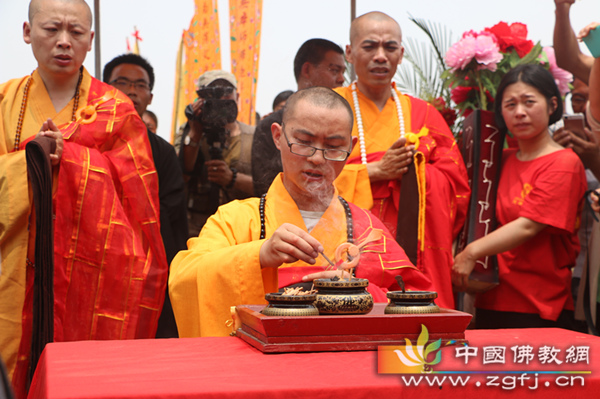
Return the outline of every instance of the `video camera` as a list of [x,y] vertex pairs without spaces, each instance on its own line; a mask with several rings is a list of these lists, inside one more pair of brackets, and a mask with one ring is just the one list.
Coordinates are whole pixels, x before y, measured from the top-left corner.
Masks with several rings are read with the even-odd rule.
[[194,115],[192,105],[188,105],[185,110],[186,117],[190,120],[195,120],[201,123],[203,133],[210,148],[209,151],[212,159],[222,159],[221,153],[227,138],[226,125],[235,121],[238,113],[237,103],[234,100],[222,98],[233,93],[234,88],[226,86],[216,86],[201,88],[196,91],[198,97],[205,100],[199,115]]
[[[229,96],[235,88],[226,86],[202,87],[196,91],[198,97],[204,99],[199,115],[194,114],[192,104],[188,105],[185,110],[185,115],[189,121],[196,120],[202,125],[202,132],[208,145],[208,154],[211,160],[223,160],[223,148],[225,148],[229,132],[225,128],[226,125],[236,121],[238,110],[236,101],[229,99],[223,99],[223,97]],[[220,193],[221,187],[215,183],[211,183],[208,195],[207,211],[211,214],[216,211],[220,203]]]

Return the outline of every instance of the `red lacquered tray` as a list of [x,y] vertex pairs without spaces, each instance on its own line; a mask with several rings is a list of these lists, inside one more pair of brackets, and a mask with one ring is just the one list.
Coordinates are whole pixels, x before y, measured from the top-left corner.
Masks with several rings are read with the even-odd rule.
[[471,314],[442,308],[440,313],[424,314],[384,314],[385,303],[376,303],[372,311],[365,315],[327,315],[295,317],[266,316],[260,313],[265,305],[246,305],[236,306],[241,325],[237,332],[238,337],[265,353],[374,350],[380,345],[405,345],[405,337],[415,344],[424,324],[428,329],[430,342],[442,339],[443,344],[453,340],[460,344],[466,342],[464,332],[472,317]]

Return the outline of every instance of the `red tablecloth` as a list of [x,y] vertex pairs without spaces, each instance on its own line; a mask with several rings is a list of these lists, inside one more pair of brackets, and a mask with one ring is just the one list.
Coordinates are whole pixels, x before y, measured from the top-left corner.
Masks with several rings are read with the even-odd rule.
[[[243,398],[248,399],[289,398],[429,398],[474,397],[486,399],[505,396],[579,398],[600,396],[600,338],[559,329],[524,329],[520,330],[476,330],[465,333],[471,348],[478,348],[480,354],[466,365],[464,358],[455,358],[455,347],[447,347],[442,350],[444,370],[461,370],[470,372],[468,381],[464,387],[454,386],[448,378],[453,375],[437,375],[437,378],[446,377],[441,385],[434,382],[430,388],[423,379],[418,387],[406,385],[407,376],[377,374],[377,352],[337,352],[264,354],[236,337],[155,340],[115,341],[93,341],[49,344],[43,353],[30,392],[29,398]],[[540,364],[537,360],[527,365],[513,363],[512,346],[532,346],[536,354],[541,347],[548,346],[561,349],[559,357],[564,362],[559,365]],[[578,380],[571,384],[568,379],[574,374],[562,374],[560,383],[575,385],[562,387],[557,382],[558,374],[543,374],[512,384],[519,374],[501,374],[507,370],[588,370],[591,374],[578,375]],[[482,352],[484,346],[506,346],[506,365],[483,365]],[[589,347],[589,362],[565,363],[566,349],[572,347]],[[498,376],[490,385],[490,377]]]

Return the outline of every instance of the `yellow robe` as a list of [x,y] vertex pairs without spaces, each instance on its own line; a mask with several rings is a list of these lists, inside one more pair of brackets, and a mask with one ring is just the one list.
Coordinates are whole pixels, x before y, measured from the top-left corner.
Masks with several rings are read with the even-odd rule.
[[[60,168],[55,168],[53,201],[54,213],[54,326],[52,336],[55,341],[94,339],[148,338],[154,335],[166,279],[167,265],[159,229],[158,184],[145,128],[128,97],[109,86],[94,79],[84,69],[79,90],[79,108],[91,108],[94,116],[88,123],[80,118],[72,124],[73,99],[57,114],[38,71],[33,72],[24,114],[20,149],[26,140],[36,135],[45,121],[50,117],[62,131],[65,142]],[[26,264],[27,257],[34,262],[34,242],[35,222],[31,220],[32,198],[28,185],[25,151],[13,151],[17,123],[27,77],[0,84],[0,209],[0,352],[7,365],[18,397],[25,395],[25,378],[30,357],[32,331],[39,332],[39,327],[32,322],[34,269]]]
[[[209,219],[198,237],[188,240],[188,250],[180,252],[173,260],[170,271],[169,290],[180,337],[209,336],[225,336],[233,330],[227,323],[231,318],[230,307],[243,304],[263,304],[265,293],[276,292],[280,287],[299,282],[304,275],[323,270],[328,266],[323,257],[318,257],[315,266],[300,261],[277,268],[260,269],[259,252],[265,240],[260,239],[259,198],[251,198],[240,201],[234,201],[219,208],[216,214]],[[428,291],[431,287],[430,281],[412,265],[403,251],[385,229],[379,220],[363,209],[350,205],[353,218],[354,238],[358,243],[374,229],[384,230],[383,237],[364,248],[360,263],[355,276],[370,279],[369,290],[377,301],[386,301],[385,291],[398,288],[395,276],[401,273],[409,288]],[[295,203],[285,188],[280,174],[275,178],[267,194],[265,208],[266,239],[283,223],[291,223],[307,231],[304,221]],[[347,241],[347,223],[344,209],[337,197],[337,190],[334,199],[310,234],[322,244],[328,257],[334,260],[336,247]]]
[[[419,221],[417,238],[418,242],[416,266],[431,279],[438,294],[437,304],[447,308],[454,308],[454,301],[450,275],[453,258],[452,250],[453,240],[458,234],[465,220],[470,194],[467,172],[458,147],[444,119],[434,107],[424,101],[400,93],[393,84],[393,89],[397,92],[402,112],[406,137],[416,138],[414,159],[418,180]],[[390,147],[400,136],[400,127],[396,105],[391,96],[381,110],[364,94],[357,89],[357,96],[362,117],[367,163],[379,161]],[[395,237],[398,226],[398,209],[400,197],[401,180],[389,180],[370,183],[373,205],[370,209],[374,215],[380,218]],[[354,107],[354,102],[351,86],[334,89]],[[356,163],[361,163],[360,146],[356,145],[351,153],[346,169]],[[352,135],[359,136],[356,117]]]
[[[23,90],[28,77],[12,80],[0,85],[0,205],[0,291],[3,297],[11,300],[0,300],[0,351],[8,369],[12,372],[16,363],[16,356],[21,336],[13,333],[21,330],[22,312],[24,301],[26,267],[11,267],[11,265],[25,265],[28,247],[28,227],[32,198],[29,192],[25,151],[10,152],[13,150],[17,123],[23,96]],[[60,112],[56,112],[37,70],[33,74],[21,134],[21,143],[38,133],[43,123],[50,117],[58,126],[71,121],[74,98]],[[80,107],[85,105],[91,78],[87,75],[80,85]]]
[[[188,241],[188,250],[180,252],[174,259],[171,265],[169,281],[169,290],[180,337],[211,336],[225,336],[233,330],[226,323],[231,318],[230,307],[242,304],[265,304],[264,294],[278,291],[278,268],[260,268],[259,252],[264,240],[260,240],[260,231],[259,198],[252,198],[241,201],[234,201],[221,207],[206,223],[199,236]],[[295,203],[285,188],[279,175],[269,189],[265,206],[265,227],[269,237],[276,228],[286,222],[305,228],[304,222]],[[310,234],[321,241],[327,251],[328,256],[333,257],[334,243],[346,241],[346,229],[337,229],[334,233],[325,230],[320,221]],[[333,201],[322,218],[329,214],[342,220],[345,225],[343,209],[338,201]]]

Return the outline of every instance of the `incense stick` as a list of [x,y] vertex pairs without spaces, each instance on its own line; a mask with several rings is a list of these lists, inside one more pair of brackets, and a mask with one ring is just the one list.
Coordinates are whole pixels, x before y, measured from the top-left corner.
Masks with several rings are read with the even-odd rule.
[[320,252],[320,253],[329,264],[333,267],[335,267],[335,265],[332,261],[332,260],[327,257],[324,252]]

